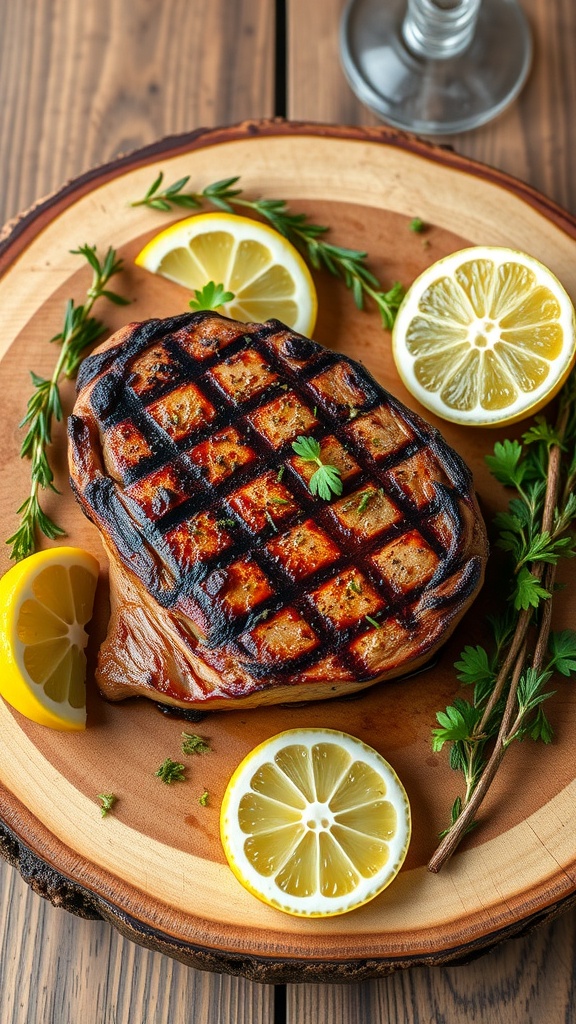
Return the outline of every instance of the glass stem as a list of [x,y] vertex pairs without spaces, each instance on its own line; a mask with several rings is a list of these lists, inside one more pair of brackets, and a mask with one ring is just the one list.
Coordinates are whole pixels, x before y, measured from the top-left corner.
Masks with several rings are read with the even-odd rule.
[[402,36],[407,47],[415,56],[428,59],[445,59],[457,56],[465,51],[471,44],[475,31],[481,0],[408,0],[406,16],[402,25]]

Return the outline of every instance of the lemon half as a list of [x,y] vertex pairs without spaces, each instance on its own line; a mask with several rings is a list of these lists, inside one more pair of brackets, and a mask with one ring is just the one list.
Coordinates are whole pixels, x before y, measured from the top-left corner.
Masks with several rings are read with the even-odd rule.
[[222,285],[235,296],[221,307],[223,314],[244,322],[262,322],[270,318],[279,319],[293,330],[311,336],[316,321],[317,297],[313,279],[301,255],[289,241],[270,227],[248,218],[223,212],[197,215],[176,222],[153,238],[141,251],[134,261],[140,266],[184,286],[191,291],[202,289],[210,281]]
[[86,665],[84,650],[88,638],[84,628],[91,618],[99,569],[98,561],[86,551],[72,547],[59,547],[38,552],[17,563],[0,579],[0,695],[19,712],[39,724],[62,730],[80,730],[86,727],[86,700],[85,687]]
[[567,292],[553,274],[532,256],[503,247],[480,246],[457,251],[433,264],[413,282],[402,302],[393,330],[393,353],[398,372],[408,390],[423,406],[439,416],[456,423],[490,427],[513,422],[536,412],[557,393],[571,370],[576,352],[576,331],[574,309]]
[[252,894],[273,907],[295,916],[322,917],[345,913],[374,898],[395,878],[404,860],[410,839],[411,819],[407,794],[393,769],[381,755],[355,737],[337,730],[312,728],[287,730],[265,741],[250,752],[235,771],[226,790],[221,811],[221,838],[226,857],[236,877]]

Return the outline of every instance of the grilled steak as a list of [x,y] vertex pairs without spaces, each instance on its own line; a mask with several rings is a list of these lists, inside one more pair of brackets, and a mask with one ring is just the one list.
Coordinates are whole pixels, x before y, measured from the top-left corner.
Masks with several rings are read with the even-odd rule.
[[[348,693],[418,668],[445,641],[481,586],[487,553],[485,532],[467,467],[436,431],[380,387],[362,366],[288,330],[282,323],[239,324],[210,311],[128,325],[82,363],[78,381],[78,397],[69,424],[71,481],[83,510],[99,529],[110,559],[111,621],[99,658],[98,683],[105,696],[114,700],[140,693],[180,707],[218,708],[323,698]],[[317,465],[298,456],[291,445],[299,435],[319,440],[322,461],[339,469],[344,491],[328,500],[313,495],[308,484]]]

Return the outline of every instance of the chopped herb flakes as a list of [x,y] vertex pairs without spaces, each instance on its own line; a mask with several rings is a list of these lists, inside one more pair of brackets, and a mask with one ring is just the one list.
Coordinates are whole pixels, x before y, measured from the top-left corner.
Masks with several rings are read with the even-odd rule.
[[104,817],[110,812],[113,806],[117,802],[117,797],[113,794],[101,794],[96,798],[102,802],[101,811],[101,816]]
[[161,780],[167,784],[170,784],[174,781],[184,781],[185,777],[185,765],[174,761],[168,757],[159,767],[155,773],[155,776],[161,778]]
[[182,732],[182,752],[185,754],[201,754],[210,751],[211,749],[210,745],[199,735]]

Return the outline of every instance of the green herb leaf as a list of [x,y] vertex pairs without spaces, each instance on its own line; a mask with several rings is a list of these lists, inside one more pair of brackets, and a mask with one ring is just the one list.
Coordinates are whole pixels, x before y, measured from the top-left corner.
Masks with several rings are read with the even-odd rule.
[[317,495],[325,501],[329,501],[333,495],[340,496],[343,488],[339,468],[329,465],[321,465],[315,472],[310,479],[309,484],[309,489],[313,495]]
[[518,441],[504,441],[495,443],[493,456],[485,456],[485,461],[492,475],[500,482],[506,486],[517,487],[522,484],[525,474],[525,469],[520,461],[522,454],[522,447]]
[[366,252],[336,245],[324,239],[329,227],[310,222],[306,213],[292,213],[284,199],[246,199],[238,186],[238,175],[207,185],[199,192],[185,191],[190,177],[182,178],[160,191],[163,177],[161,172],[142,198],[133,202],[132,206],[144,205],[164,212],[175,206],[186,206],[197,208],[207,203],[216,208],[231,213],[243,208],[252,211],[265,220],[296,247],[314,269],[325,270],[342,280],[351,291],[358,309],[363,309],[365,297],[372,300],[379,312],[383,326],[388,330],[392,327],[405,291],[400,282],[395,282],[389,290],[383,289],[378,280],[368,267]]
[[300,435],[292,444],[292,448],[297,455],[307,461],[311,461],[320,462],[321,447],[318,441],[311,437],[307,437]]
[[102,794],[98,795],[97,799],[101,801],[101,816],[104,817],[110,812],[113,806],[117,802],[117,798],[114,794],[108,793],[110,794]]
[[368,490],[362,493],[360,500],[358,504],[358,513],[361,514],[365,511],[368,505],[372,498],[376,496],[377,491],[373,490]]
[[199,804],[204,807],[208,806],[209,797],[209,793],[206,789],[202,794],[199,799]]
[[367,614],[365,616],[366,621],[371,624],[371,625],[377,629],[381,629],[381,623],[380,623],[373,617]]
[[481,716],[481,709],[462,699],[456,699],[453,705],[447,707],[445,712],[437,712],[436,717],[440,728],[435,728],[432,733],[433,738],[432,743],[434,752],[439,752],[446,742],[468,741]]
[[437,715],[440,728],[433,730],[433,746],[437,751],[448,741],[450,766],[464,775],[465,793],[453,804],[452,823],[430,863],[431,870],[438,871],[472,823],[480,802],[477,785],[483,779],[482,796],[488,789],[511,742],[528,738],[550,743],[554,731],[542,707],[554,693],[547,687],[554,671],[566,677],[576,674],[576,631],[569,629],[550,634],[551,602],[559,587],[554,574],[559,561],[576,555],[576,541],[569,531],[576,517],[576,374],[574,370],[559,394],[557,423],[552,424],[539,415],[523,436],[523,443],[507,440],[497,443],[485,462],[498,481],[516,492],[507,509],[495,516],[496,546],[513,557],[508,576],[502,580],[503,601],[508,597],[506,611],[491,618],[495,649],[467,646],[455,666],[460,682],[474,685],[474,701],[463,704],[457,697],[451,707]]
[[168,757],[159,767],[154,774],[161,779],[164,783],[169,784],[175,781],[184,781],[185,777],[185,765],[174,761]]
[[322,463],[320,443],[312,437],[299,436],[292,444],[292,450],[305,461],[317,463],[318,468],[312,475],[309,482],[309,488],[311,493],[318,496],[324,500],[329,501],[333,495],[341,495],[343,488],[340,471],[336,466]]
[[225,287],[222,283],[217,284],[213,281],[209,281],[202,289],[196,289],[194,293],[196,299],[190,300],[189,305],[192,310],[211,310],[216,309],[227,303],[231,302],[235,297],[233,293],[225,289]]
[[109,280],[122,270],[122,260],[118,259],[114,249],[109,248],[102,259],[97,256],[96,246],[82,245],[72,253],[84,257],[92,270],[92,280],[84,304],[77,306],[71,298],[65,305],[62,330],[49,340],[61,346],[52,376],[47,380],[31,371],[34,390],[28,401],[25,415],[20,425],[27,428],[21,447],[21,457],[30,459],[31,488],[29,496],[20,506],[17,513],[21,518],[21,524],[5,543],[12,545],[11,559],[19,560],[31,554],[36,548],[37,533],[42,533],[51,540],[64,535],[65,531],[42,510],[39,493],[44,489],[55,491],[53,472],[49,462],[48,449],[51,444],[53,420],[62,420],[62,405],[59,391],[62,380],[74,378],[87,348],[97,341],[105,330],[104,324],[91,315],[92,306],[100,297],[117,304],[126,304],[129,300],[107,288]]
[[538,579],[527,567],[523,567],[517,577],[516,592],[514,596],[514,607],[518,610],[522,609],[526,610],[532,607],[537,608],[542,599],[547,599],[551,597],[551,593],[541,585]]
[[182,732],[182,752],[185,754],[202,754],[210,751],[211,749],[210,745],[199,735],[185,732]]
[[410,221],[409,226],[409,230],[416,233],[422,233],[425,229],[426,226],[422,219],[417,216]]
[[475,686],[474,703],[478,705],[483,704],[486,698],[491,691],[495,681],[495,672],[490,662],[487,651],[481,646],[468,646],[461,652],[460,659],[454,666],[457,671],[457,678],[463,683]]
[[539,442],[543,442],[546,446],[548,450],[554,445],[564,448],[562,440],[553,426],[547,422],[544,416],[539,415],[535,417],[535,422],[522,436],[523,443],[527,445]]
[[548,649],[551,656],[551,660],[549,664],[549,669],[557,671],[563,676],[568,677],[576,673],[576,630],[566,629],[562,631],[550,633],[548,645]]

